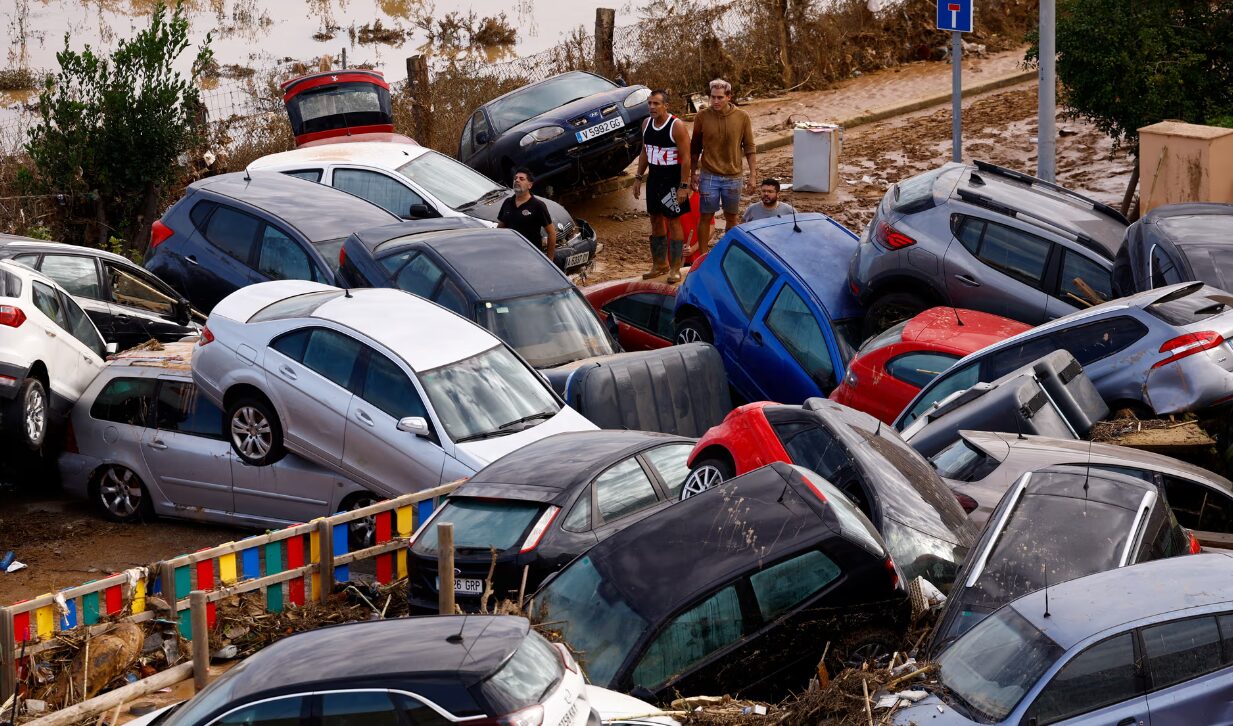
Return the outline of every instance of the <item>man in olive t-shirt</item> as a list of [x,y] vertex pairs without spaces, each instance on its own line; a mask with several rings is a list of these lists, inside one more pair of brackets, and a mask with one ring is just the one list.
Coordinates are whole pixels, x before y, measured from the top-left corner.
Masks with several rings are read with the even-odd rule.
[[[521,168],[514,174],[513,183],[515,194],[505,200],[498,214],[498,228],[511,228],[520,233],[534,245],[544,250],[549,260],[555,262],[556,230],[546,204],[540,199],[532,195],[533,175],[528,169]],[[545,250],[542,240],[541,231],[547,234],[547,245]]]

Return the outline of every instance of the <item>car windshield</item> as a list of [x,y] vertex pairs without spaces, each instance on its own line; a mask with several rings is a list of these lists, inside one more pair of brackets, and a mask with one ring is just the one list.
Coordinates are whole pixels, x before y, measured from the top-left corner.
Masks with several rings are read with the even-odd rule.
[[588,555],[584,556],[569,565],[538,594],[531,605],[530,611],[546,628],[555,632],[576,651],[591,683],[608,688],[623,662],[648,626],[646,620],[636,613],[613,584],[605,580]]
[[415,159],[398,168],[398,172],[421,187],[446,206],[456,210],[474,204],[482,199],[506,193],[507,189],[485,176],[454,159],[433,151],[427,151]]
[[958,441],[934,455],[930,461],[939,476],[957,481],[970,482],[981,480],[998,468],[1000,461],[974,446],[961,437]]
[[617,88],[611,81],[586,73],[568,73],[531,86],[525,87],[493,102],[486,109],[493,125],[498,133],[503,133],[517,124],[578,99]]
[[412,547],[413,551],[420,554],[436,554],[438,547],[436,524],[454,524],[454,547],[459,550],[473,549],[488,552],[490,547],[500,552],[510,549],[521,541],[525,532],[543,509],[544,504],[518,500],[480,499],[468,497],[450,497],[432,521],[433,525],[420,533]]
[[941,683],[962,708],[976,712],[989,721],[1000,721],[1006,718],[1025,695],[1063,653],[1063,649],[1010,607],[1004,607],[957,641],[937,659]]
[[437,414],[450,438],[457,443],[514,433],[534,426],[556,415],[561,407],[541,378],[504,346],[498,346],[475,356],[425,372],[420,378]]
[[615,353],[615,348],[593,310],[577,290],[572,287],[560,291],[492,302],[485,302],[480,305],[480,323],[516,350],[535,368],[550,368],[586,358]]

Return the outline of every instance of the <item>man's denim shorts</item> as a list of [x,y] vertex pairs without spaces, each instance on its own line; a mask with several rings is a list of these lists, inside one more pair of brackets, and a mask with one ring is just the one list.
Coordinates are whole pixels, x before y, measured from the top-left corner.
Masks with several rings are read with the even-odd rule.
[[714,214],[722,207],[725,214],[738,214],[740,210],[741,195],[743,184],[742,177],[738,176],[728,177],[716,175],[702,170],[699,181],[700,203],[700,213],[705,214]]

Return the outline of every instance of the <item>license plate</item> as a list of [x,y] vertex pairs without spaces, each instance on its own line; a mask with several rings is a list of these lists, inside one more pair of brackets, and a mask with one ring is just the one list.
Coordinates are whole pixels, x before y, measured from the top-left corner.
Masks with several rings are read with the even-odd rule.
[[576,132],[577,141],[582,142],[594,138],[623,127],[625,124],[624,119],[618,116],[595,126]]
[[574,254],[569,256],[566,261],[565,266],[567,269],[584,264],[589,260],[590,253],[585,251],[583,252]]
[[454,589],[456,594],[475,595],[482,595],[484,588],[482,579],[470,579],[460,578],[455,580],[455,584]]

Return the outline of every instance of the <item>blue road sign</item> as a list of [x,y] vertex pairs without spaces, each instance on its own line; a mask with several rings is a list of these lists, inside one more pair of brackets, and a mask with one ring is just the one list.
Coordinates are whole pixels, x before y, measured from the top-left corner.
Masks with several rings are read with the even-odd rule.
[[960,32],[972,32],[973,18],[973,6],[974,0],[937,0],[937,28],[940,30]]

